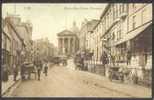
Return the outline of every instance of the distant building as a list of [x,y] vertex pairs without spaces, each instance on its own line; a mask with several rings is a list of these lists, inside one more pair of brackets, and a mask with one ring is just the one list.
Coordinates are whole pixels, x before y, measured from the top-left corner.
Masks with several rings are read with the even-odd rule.
[[36,60],[48,60],[49,57],[51,57],[55,56],[56,51],[54,45],[53,44],[49,42],[48,38],[43,38],[35,40],[33,42],[33,59]]
[[84,51],[84,50],[92,48],[89,46],[91,46],[90,39],[91,39],[90,35],[93,30],[93,29],[96,25],[98,22],[98,20],[93,20],[89,21],[86,20],[82,23],[81,27],[80,32],[78,36],[79,40],[79,45],[80,51]]

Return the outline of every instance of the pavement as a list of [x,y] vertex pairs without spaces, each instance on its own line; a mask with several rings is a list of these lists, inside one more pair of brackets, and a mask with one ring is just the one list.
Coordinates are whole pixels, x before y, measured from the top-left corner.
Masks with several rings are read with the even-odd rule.
[[8,92],[18,83],[20,83],[20,76],[18,75],[15,82],[13,79],[13,75],[9,75],[9,78],[7,82],[3,82],[3,80],[1,86],[2,84],[2,91],[1,92],[2,96],[6,94]]
[[112,82],[110,81],[105,77],[99,75],[84,71],[74,70],[72,66],[74,66],[74,63],[73,65],[72,60],[68,60],[68,64],[66,67],[62,66],[54,66],[49,69],[48,76],[45,76],[42,72],[41,76],[41,80],[39,81],[34,79],[23,81],[21,83],[18,87],[14,89],[14,91],[10,94],[6,95],[6,97],[120,97],[129,98],[127,97],[142,98],[151,98],[152,92],[153,91],[149,88],[144,87],[137,85],[129,84],[125,84],[118,82]]

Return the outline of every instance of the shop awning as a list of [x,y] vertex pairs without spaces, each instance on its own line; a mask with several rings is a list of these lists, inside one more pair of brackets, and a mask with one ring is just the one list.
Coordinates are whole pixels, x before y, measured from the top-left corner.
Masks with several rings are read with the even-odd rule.
[[124,37],[119,41],[118,41],[113,44],[114,46],[125,42],[134,38],[140,34],[144,32],[145,29],[152,25],[152,22],[150,22],[138,28],[137,29],[130,32],[125,35],[125,37]]

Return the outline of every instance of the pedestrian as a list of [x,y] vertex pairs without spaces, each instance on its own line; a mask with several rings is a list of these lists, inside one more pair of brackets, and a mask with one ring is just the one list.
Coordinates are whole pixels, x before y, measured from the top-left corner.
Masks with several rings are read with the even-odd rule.
[[106,52],[104,51],[101,56],[101,60],[104,70],[104,72],[103,72],[105,76],[106,68],[106,64],[110,63],[109,62],[108,56]]
[[7,64],[3,64],[2,67],[2,78],[4,82],[7,82],[9,78],[8,71],[8,69]]
[[20,72],[21,78],[23,81],[25,78],[25,64],[24,62],[21,66]]
[[84,67],[84,54],[82,52],[80,56],[81,58],[80,57],[81,68],[83,71]]
[[50,62],[48,60],[47,65],[49,69],[50,66]]
[[130,64],[131,60],[131,51],[129,49],[127,52],[127,65]]
[[114,67],[115,65],[115,55],[111,55],[112,63]]
[[37,66],[37,70],[38,80],[40,80],[41,72],[42,68],[42,64],[41,61],[38,61]]
[[18,68],[16,64],[14,64],[13,67],[14,77],[14,81],[16,81],[16,78],[18,74]]
[[44,65],[44,72],[45,76],[47,76],[48,70],[48,64],[46,62]]

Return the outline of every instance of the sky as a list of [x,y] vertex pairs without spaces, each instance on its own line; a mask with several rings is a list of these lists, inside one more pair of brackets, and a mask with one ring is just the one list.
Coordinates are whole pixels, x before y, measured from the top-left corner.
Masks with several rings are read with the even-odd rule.
[[10,3],[12,4],[6,3],[8,4],[2,4],[2,15],[3,19],[7,14],[19,15],[20,16],[22,21],[27,21],[27,20],[31,22],[33,26],[32,39],[34,40],[47,37],[51,43],[52,43],[56,46],[58,46],[58,43],[57,34],[65,29],[69,29],[72,27],[74,20],[79,28],[81,27],[81,24],[85,19],[90,20],[95,19],[99,19],[101,14],[103,11],[106,5],[102,3],[98,4],[97,3],[93,4],[87,3],[89,4],[72,4],[74,3],[69,4],[65,3],[66,4],[55,4],[57,3],[51,4],[38,4],[40,3],[31,4],[25,3],[27,4],[21,3],[16,4],[14,3]]

